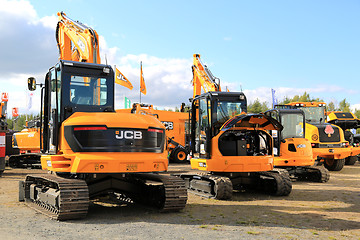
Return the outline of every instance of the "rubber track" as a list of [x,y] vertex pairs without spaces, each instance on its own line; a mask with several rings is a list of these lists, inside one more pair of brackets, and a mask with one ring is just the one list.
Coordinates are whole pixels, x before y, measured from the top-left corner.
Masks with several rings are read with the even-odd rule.
[[[145,180],[151,180],[159,182],[162,182],[164,189],[164,196],[156,196],[160,199],[165,199],[160,207],[160,212],[175,212],[181,210],[185,207],[187,200],[187,191],[184,180],[178,177],[162,174],[152,174],[143,173],[141,174],[134,174],[137,178]],[[146,196],[142,196],[143,200],[142,201],[146,203]]]
[[[205,197],[212,198],[220,200],[226,200],[231,199],[233,192],[233,188],[231,180],[228,177],[215,175],[205,172],[196,172],[195,174],[191,173],[191,175],[197,175],[203,180],[211,183],[213,192],[209,193],[210,192],[204,192],[198,189],[189,189],[192,193]],[[188,174],[183,174],[179,176],[184,176],[184,177]]]
[[273,187],[271,188],[262,189],[262,190],[271,194],[271,195],[278,196],[287,196],[291,193],[292,187],[291,178],[290,180],[289,174],[286,170],[282,169],[276,169],[276,170],[264,172],[259,172],[259,177],[264,177],[269,179],[270,178],[272,182],[271,186]]
[[160,210],[163,212],[173,212],[181,210],[185,207],[187,200],[187,190],[185,186],[185,182],[180,178],[167,175],[159,175],[160,179],[163,183],[165,191],[165,201],[162,209]]
[[317,182],[324,183],[329,181],[330,177],[330,172],[323,166],[313,166],[309,167],[306,168],[310,170],[311,171],[307,171],[308,179],[312,181]]
[[88,211],[89,201],[89,197],[88,188],[86,182],[82,180],[74,179],[69,179],[58,177],[54,175],[48,174],[42,175],[29,175],[26,177],[25,186],[31,186],[26,183],[32,183],[35,179],[36,183],[40,181],[46,185],[51,184],[52,186],[56,185],[58,190],[60,191],[59,203],[59,207],[58,209],[54,206],[38,201],[34,201],[30,199],[26,199],[26,204],[30,207],[38,211],[43,214],[48,216],[56,220],[64,220],[77,219],[86,217]]

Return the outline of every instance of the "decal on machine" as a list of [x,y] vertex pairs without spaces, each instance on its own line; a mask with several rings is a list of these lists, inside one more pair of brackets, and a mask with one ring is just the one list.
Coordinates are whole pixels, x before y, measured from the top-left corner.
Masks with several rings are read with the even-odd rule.
[[329,136],[327,137],[331,137],[332,133],[333,135],[335,131],[334,130],[332,126],[331,125],[327,125],[325,128],[324,132]]
[[173,122],[163,121],[160,122],[165,126],[165,128],[168,130],[173,130]]
[[124,130],[126,131],[116,131],[115,133],[116,135],[115,134],[116,139],[142,139],[142,132],[140,131]]

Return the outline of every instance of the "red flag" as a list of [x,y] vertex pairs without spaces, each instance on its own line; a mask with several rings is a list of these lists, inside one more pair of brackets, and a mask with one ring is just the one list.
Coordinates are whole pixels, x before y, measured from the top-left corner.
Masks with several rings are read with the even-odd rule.
[[2,95],[2,99],[1,97],[2,101],[3,102],[7,102],[8,100],[8,93],[3,92]]
[[13,108],[12,109],[12,114],[13,118],[18,117],[19,116],[18,109],[17,107]]

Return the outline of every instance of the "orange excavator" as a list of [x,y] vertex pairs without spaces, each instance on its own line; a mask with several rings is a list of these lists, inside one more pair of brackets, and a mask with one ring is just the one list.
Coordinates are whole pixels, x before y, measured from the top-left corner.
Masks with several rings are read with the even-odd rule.
[[[75,54],[60,54],[61,58],[59,63],[49,69],[45,77],[45,82],[41,87],[40,139],[41,161],[42,169],[49,170],[50,174],[34,174],[26,176],[25,180],[19,182],[19,200],[24,201],[41,212],[55,219],[62,220],[82,218],[86,216],[90,200],[109,195],[121,203],[135,202],[156,207],[164,211],[178,211],[184,208],[187,200],[187,193],[184,181],[179,178],[161,173],[167,171],[168,165],[167,154],[165,150],[165,128],[163,124],[152,116],[114,112],[114,72],[111,66],[100,64],[97,53],[88,58],[82,53],[85,48],[82,44],[73,42],[86,38],[92,47],[90,51],[98,53],[97,35],[95,31],[78,22],[74,22],[63,13],[58,13],[59,21],[57,31],[60,52],[69,51]],[[28,89],[34,91],[37,85],[35,78],[28,78]],[[64,38],[60,38],[65,30],[72,33],[65,33],[71,40],[71,44]],[[79,61],[72,61],[74,56],[79,53]],[[89,35],[88,39],[83,35]],[[69,50],[70,45],[74,47]]]
[[[191,105],[190,137],[191,163],[191,168],[200,172],[189,172],[178,175],[186,181],[188,189],[196,194],[217,199],[230,199],[234,190],[251,189],[257,189],[264,193],[280,196],[285,196],[290,194],[292,186],[288,171],[281,169],[274,169],[273,140],[271,136],[267,131],[272,130],[282,131],[282,125],[274,119],[263,114],[247,114],[247,103],[245,95],[241,92],[221,92],[220,82],[201,61],[199,54],[195,54],[192,68],[194,93]],[[201,88],[205,90],[201,94]]]
[[25,128],[21,131],[13,134],[12,141],[13,149],[17,149],[19,151],[18,154],[13,154],[9,156],[9,166],[13,168],[41,168],[40,157],[40,119],[34,119],[27,122]]
[[277,120],[282,124],[283,128],[281,132],[271,130],[274,141],[274,167],[286,169],[289,173],[292,179],[297,180],[302,180],[318,182],[327,182],[330,177],[329,171],[323,166],[314,166],[315,160],[312,150],[311,142],[305,138],[305,115],[303,111],[299,109],[289,109],[281,105],[276,105],[274,109],[265,112],[265,114]]
[[[187,157],[189,153],[188,145],[189,141],[189,130],[188,125],[189,114],[184,112],[183,110],[179,112],[175,112],[163,110],[154,109],[152,105],[140,103],[134,103],[132,109],[119,109],[115,112],[126,112],[136,114],[145,114],[153,116],[157,118],[164,125],[166,129],[167,143],[167,147],[169,162],[176,163],[182,163],[187,162]],[[181,110],[184,109],[184,104],[183,104]]]
[[344,136],[345,138],[349,143],[351,150],[352,148],[351,155],[345,158],[345,165],[354,165],[358,159],[358,155],[360,154],[360,147],[358,143],[355,143],[354,136],[354,134],[349,130],[352,129],[356,129],[360,128],[360,121],[354,114],[350,112],[332,111],[331,112],[327,112],[327,122],[338,126],[344,131]]
[[344,131],[340,127],[326,122],[326,103],[322,102],[293,102],[286,105],[290,108],[297,108],[303,110],[305,114],[305,121],[306,119],[305,127],[306,129],[305,136],[311,143],[314,158],[317,159],[317,164],[319,165],[323,164],[329,171],[340,171],[343,167],[345,163],[345,159],[351,155],[351,148],[348,141],[345,140]]

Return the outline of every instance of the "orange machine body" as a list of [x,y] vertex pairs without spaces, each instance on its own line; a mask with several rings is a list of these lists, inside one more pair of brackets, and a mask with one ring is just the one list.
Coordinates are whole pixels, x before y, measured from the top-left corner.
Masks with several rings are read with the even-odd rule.
[[[187,145],[186,135],[188,132],[189,113],[183,112],[175,112],[171,111],[161,110],[154,109],[152,105],[146,105],[146,107],[141,107],[140,104],[136,104],[135,111],[131,109],[117,109],[116,112],[120,112],[129,113],[132,111],[134,113],[151,115],[156,118],[163,124],[166,129],[166,136],[172,139],[176,142],[183,146]],[[174,144],[168,142],[167,149],[170,150],[176,147]]]
[[18,148],[20,151],[20,153],[33,153],[40,152],[40,129],[38,128],[26,128],[21,131],[13,134],[13,146],[14,148]]
[[[42,156],[41,161],[43,169],[59,172],[84,173],[113,173],[142,172],[167,171],[167,163],[166,152],[164,151],[165,143],[164,139],[159,139],[157,143],[158,153],[154,152],[136,152],[136,154],[130,150],[127,152],[98,152],[94,151],[90,152],[74,152],[66,139],[66,134],[64,129],[71,126],[76,132],[87,131],[87,125],[90,130],[92,126],[99,126],[98,129],[92,130],[95,135],[107,134],[111,136],[111,139],[107,139],[108,143],[115,142],[121,137],[127,139],[129,146],[132,146],[131,142],[137,137],[144,136],[144,134],[153,135],[165,132],[164,126],[156,119],[150,116],[129,114],[125,113],[87,113],[77,112],[63,122],[60,131],[59,154]],[[148,133],[140,132],[133,129],[147,129]],[[95,138],[87,140],[96,141],[100,140]],[[118,130],[118,125],[125,131]],[[87,143],[92,146],[95,143]]]

